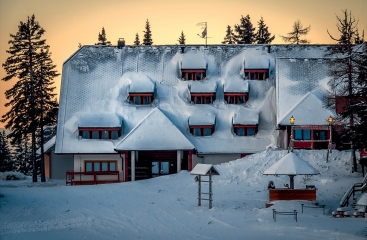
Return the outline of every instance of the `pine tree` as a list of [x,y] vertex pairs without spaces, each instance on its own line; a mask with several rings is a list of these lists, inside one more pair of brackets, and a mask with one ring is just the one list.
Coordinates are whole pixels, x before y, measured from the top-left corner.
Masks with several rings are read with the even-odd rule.
[[361,82],[358,82],[360,67],[357,63],[361,61],[362,45],[355,46],[354,44],[357,32],[357,24],[355,19],[349,11],[345,10],[343,12],[344,18],[337,17],[337,27],[341,37],[335,38],[329,33],[331,39],[335,40],[339,44],[332,47],[326,55],[330,60],[329,63],[329,68],[330,76],[332,77],[328,84],[330,85],[332,91],[331,95],[335,94],[335,97],[342,97],[346,99],[345,111],[338,116],[337,120],[346,127],[341,135],[344,142],[351,142],[351,159],[353,166],[353,172],[357,171],[357,163],[355,154],[356,146],[357,146],[356,127],[359,121],[358,114],[356,114],[359,110],[353,107],[357,106],[360,101],[360,94],[358,90],[360,87]]
[[241,16],[240,23],[240,25],[235,25],[236,39],[236,43],[239,44],[251,44],[255,42],[255,29],[252,24],[249,15],[248,15],[245,17]]
[[258,29],[255,35],[255,39],[257,44],[271,44],[271,42],[275,39],[275,35],[271,36],[271,34],[268,30],[268,28],[264,22],[263,18],[262,16],[260,20],[258,23]]
[[152,33],[151,33],[149,20],[147,19],[145,27],[145,31],[143,31],[144,33],[143,45],[148,46],[152,45],[153,44],[152,37]]
[[136,34],[134,44],[135,46],[139,46],[140,44],[139,36],[137,32]]
[[5,127],[13,131],[8,135],[12,140],[13,145],[31,133],[31,158],[33,169],[32,181],[37,182],[36,145],[36,130],[43,125],[44,113],[52,109],[49,109],[58,105],[52,93],[54,89],[51,85],[53,84],[52,79],[58,75],[50,57],[49,48],[42,36],[45,31],[35,19],[34,14],[25,22],[20,22],[16,35],[10,34],[11,40],[9,41],[10,47],[7,51],[10,55],[2,66],[8,75],[1,80],[8,81],[16,77],[17,81],[13,87],[5,92],[5,96],[10,101],[4,105],[10,108],[9,112],[3,115],[1,121],[6,123]]
[[11,171],[13,170],[13,163],[11,153],[9,147],[7,136],[4,130],[1,132],[0,133],[0,172]]
[[180,36],[178,40],[179,44],[184,45],[186,40],[185,36],[183,32],[184,31],[182,31]]
[[233,32],[233,30],[232,30],[230,25],[227,26],[226,35],[223,41],[222,40],[222,44],[235,44],[236,42],[235,36]]
[[111,45],[111,42],[109,41],[107,41],[106,33],[104,27],[102,27],[102,29],[101,33],[98,34],[98,43],[95,44],[97,45]]
[[293,23],[293,31],[288,33],[287,32],[287,36],[280,36],[282,37],[284,42],[294,44],[305,44],[310,43],[310,41],[306,39],[302,39],[302,37],[308,34],[311,29],[311,26],[310,26],[303,28],[303,26],[299,19]]
[[13,160],[14,160],[13,169],[18,172],[20,172],[28,176],[31,171],[32,173],[33,166],[33,162],[31,156],[32,154],[30,150],[29,137],[25,134],[24,137],[20,139],[19,138],[15,144],[14,143]]

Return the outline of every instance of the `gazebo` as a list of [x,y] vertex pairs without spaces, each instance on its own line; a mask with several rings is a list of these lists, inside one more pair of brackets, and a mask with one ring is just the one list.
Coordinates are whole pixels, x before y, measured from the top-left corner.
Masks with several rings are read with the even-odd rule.
[[294,176],[299,175],[316,175],[320,172],[308,163],[299,157],[293,152],[290,152],[269,168],[262,175],[288,175],[290,178],[290,188],[280,189],[269,189],[269,195],[270,201],[275,200],[316,200],[316,188],[310,189],[294,189]]

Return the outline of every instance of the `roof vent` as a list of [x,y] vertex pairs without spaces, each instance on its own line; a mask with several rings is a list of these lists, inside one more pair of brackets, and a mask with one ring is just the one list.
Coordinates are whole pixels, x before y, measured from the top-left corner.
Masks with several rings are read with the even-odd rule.
[[124,47],[125,47],[125,42],[124,38],[119,38],[118,40],[117,47],[120,49]]

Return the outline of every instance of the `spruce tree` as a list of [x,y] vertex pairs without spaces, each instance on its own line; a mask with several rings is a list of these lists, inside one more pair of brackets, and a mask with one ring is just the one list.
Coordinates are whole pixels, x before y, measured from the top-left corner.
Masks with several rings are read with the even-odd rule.
[[3,115],[1,121],[5,123],[5,127],[13,131],[8,135],[12,140],[13,145],[31,133],[31,158],[33,169],[32,178],[33,182],[37,182],[36,145],[36,132],[43,124],[44,112],[46,112],[51,108],[57,106],[57,103],[52,92],[54,88],[50,86],[53,84],[53,77],[58,75],[50,57],[49,48],[42,36],[45,31],[35,19],[34,14],[24,22],[21,21],[16,34],[9,34],[12,39],[8,42],[11,46],[6,52],[10,54],[3,66],[7,74],[2,80],[8,81],[14,78],[17,80],[12,88],[5,92],[6,99],[10,101],[4,105],[10,108],[9,112]]
[[11,171],[13,170],[13,163],[8,141],[7,136],[4,130],[1,132],[0,133],[0,172]]
[[14,164],[13,165],[13,169],[18,172],[20,172],[26,175],[28,175],[32,172],[33,166],[30,149],[29,138],[26,134],[22,139],[18,139],[17,142],[12,146],[14,146],[13,157]]
[[258,29],[255,35],[255,40],[257,44],[271,44],[271,42],[275,39],[275,35],[271,36],[271,34],[268,30],[268,28],[265,23],[263,19],[263,17],[262,16],[260,20],[258,23]]
[[134,43],[135,46],[139,46],[140,44],[139,36],[137,32],[135,38]]
[[179,44],[184,45],[186,40],[185,36],[183,32],[184,31],[182,31],[180,36],[178,40]]
[[287,36],[280,36],[282,37],[284,42],[294,44],[305,44],[310,43],[310,41],[306,39],[303,39],[302,37],[308,34],[311,28],[310,24],[309,26],[304,28],[300,20],[298,20],[294,22],[292,32],[287,33]]
[[111,42],[109,41],[107,41],[106,33],[104,27],[102,27],[102,29],[101,33],[98,34],[98,43],[95,44],[97,45],[111,45]]
[[236,42],[235,36],[233,32],[233,30],[232,30],[230,25],[227,26],[226,35],[223,41],[222,40],[222,44],[235,44]]
[[331,47],[325,56],[330,59],[329,64],[329,70],[331,79],[328,83],[330,86],[332,91],[331,95],[337,95],[335,97],[346,99],[345,111],[338,116],[337,121],[344,125],[345,128],[341,135],[341,139],[345,142],[351,142],[351,159],[353,166],[353,172],[357,171],[357,163],[355,153],[357,146],[357,134],[356,127],[360,120],[357,113],[361,110],[354,108],[359,105],[362,96],[358,89],[360,89],[360,83],[358,79],[361,75],[360,64],[363,54],[363,45],[354,45],[355,40],[357,33],[357,22],[350,12],[343,10],[343,17],[337,16],[337,26],[340,36],[336,37],[332,36],[328,31],[330,38],[334,40],[339,44]]
[[245,17],[241,16],[240,23],[239,25],[235,25],[236,39],[236,43],[239,44],[251,44],[255,42],[255,29],[252,24],[249,15],[248,15]]
[[151,33],[149,20],[147,19],[145,27],[145,31],[142,32],[144,32],[143,45],[148,46],[152,45],[153,44],[152,37],[152,33]]

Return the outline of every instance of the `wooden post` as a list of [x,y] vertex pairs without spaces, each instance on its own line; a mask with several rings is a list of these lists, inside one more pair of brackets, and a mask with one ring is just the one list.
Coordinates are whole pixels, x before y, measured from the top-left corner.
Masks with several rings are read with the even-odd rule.
[[289,175],[290,179],[290,189],[294,189],[294,175]]
[[131,181],[135,181],[135,151],[131,151]]
[[201,177],[202,176],[198,175],[198,206],[201,206]]
[[213,208],[212,207],[212,182],[211,178],[212,174],[211,173],[211,169],[209,172],[209,209]]
[[177,172],[178,174],[181,170],[181,160],[182,156],[180,155],[182,155],[182,151],[178,150],[177,151]]

